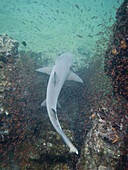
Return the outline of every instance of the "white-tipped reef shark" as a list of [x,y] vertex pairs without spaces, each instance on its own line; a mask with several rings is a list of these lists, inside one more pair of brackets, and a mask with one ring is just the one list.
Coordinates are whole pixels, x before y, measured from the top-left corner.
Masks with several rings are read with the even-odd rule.
[[59,133],[66,144],[69,148],[70,149],[70,153],[74,152],[74,153],[78,154],[78,150],[77,149],[72,143],[63,131],[60,125],[57,114],[57,108],[56,110],[57,105],[60,106],[58,102],[58,98],[61,90],[66,79],[67,80],[73,80],[78,82],[83,83],[82,79],[74,73],[71,70],[73,63],[73,58],[72,54],[66,53],[65,53],[61,55],[56,59],[55,64],[53,67],[49,67],[41,68],[37,69],[36,71],[45,73],[50,75],[47,88],[46,99],[41,105],[47,107],[47,111],[51,122],[54,127],[58,133]]

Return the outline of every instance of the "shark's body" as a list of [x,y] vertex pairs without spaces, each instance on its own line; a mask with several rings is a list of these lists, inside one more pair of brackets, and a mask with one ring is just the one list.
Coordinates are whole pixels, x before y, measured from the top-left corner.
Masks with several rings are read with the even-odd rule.
[[42,104],[42,106],[44,106],[46,105],[49,117],[51,121],[51,122],[56,130],[61,136],[65,143],[66,143],[70,150],[70,152],[74,152],[74,153],[78,154],[78,150],[77,149],[71,142],[65,134],[61,128],[60,124],[58,120],[56,106],[57,108],[58,99],[60,92],[66,79],[69,80],[74,80],[82,83],[83,82],[80,77],[79,77],[71,71],[71,69],[73,62],[73,57],[71,54],[67,53],[60,55],[55,62],[55,66],[54,64],[53,68],[49,67],[37,69],[37,71],[42,72],[49,74],[50,74],[50,76],[47,88],[46,99]]

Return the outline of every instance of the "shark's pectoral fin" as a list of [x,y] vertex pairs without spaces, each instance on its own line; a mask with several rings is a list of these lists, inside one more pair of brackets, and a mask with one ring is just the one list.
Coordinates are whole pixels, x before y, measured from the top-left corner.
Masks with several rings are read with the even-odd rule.
[[[41,104],[41,106],[46,107],[46,98]],[[59,102],[57,102],[57,107],[60,108],[61,108],[61,106]]]
[[41,104],[41,106],[46,107],[46,98]]
[[76,81],[82,83],[83,83],[82,79],[77,75],[71,71],[68,77],[67,76],[67,80],[71,80]]
[[50,75],[53,67],[44,67],[42,68],[36,69],[36,71],[48,74],[49,75]]
[[60,108],[61,108],[61,106],[59,102],[57,102],[57,107]]

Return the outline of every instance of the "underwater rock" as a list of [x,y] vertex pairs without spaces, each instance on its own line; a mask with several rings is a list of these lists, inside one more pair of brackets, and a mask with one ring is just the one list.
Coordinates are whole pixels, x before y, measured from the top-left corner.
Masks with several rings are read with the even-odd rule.
[[1,76],[0,83],[0,91],[1,97],[3,97],[2,93],[4,93],[4,90],[10,90],[5,87],[8,85],[8,82],[9,84],[8,80],[7,80],[5,75],[6,69],[11,69],[10,65],[5,66],[5,64],[7,64],[9,58],[11,58],[12,63],[14,64],[14,62],[13,58],[15,58],[14,56],[18,55],[18,47],[19,43],[15,40],[14,40],[7,35],[6,34],[2,34],[1,36],[0,34],[0,68],[1,68],[0,72]]
[[[2,107],[2,101],[0,104],[0,142],[4,140],[4,135],[8,135],[9,134],[9,130],[7,128],[7,124],[6,124],[1,121],[3,117],[6,117],[4,116],[5,114],[4,109]],[[7,118],[3,118],[5,119]]]
[[[4,116],[4,120],[9,119],[8,114],[5,107],[3,107],[3,100],[5,97],[7,93],[5,92],[10,91],[10,84],[9,80],[6,75],[7,74],[7,70],[11,70],[15,62],[14,58],[16,57],[13,57],[18,55],[18,45],[19,45],[17,41],[15,40],[14,40],[7,35],[6,34],[2,34],[1,36],[0,34],[0,69],[1,67],[0,72],[1,77],[0,82],[0,114],[0,121]],[[3,122],[3,124],[1,121],[0,125],[0,141],[3,141],[5,137],[5,135],[8,135],[9,133],[8,126],[7,124]],[[12,67],[11,64],[8,64],[8,59],[11,58],[12,63]],[[11,96],[11,93],[10,94]]]
[[114,112],[106,108],[102,108],[92,113],[91,119],[93,119],[93,123],[92,128],[86,137],[83,148],[82,148],[81,152],[81,156],[78,163],[80,168],[85,170],[92,169],[96,170],[99,169],[109,169],[113,170],[118,166],[120,159],[122,155],[122,149],[125,148],[122,134],[122,130],[119,128],[121,127],[115,128],[115,123],[112,119],[113,113]]
[[[64,168],[70,169],[68,164],[71,160],[71,155],[68,148],[64,144],[60,136],[57,132],[44,130],[45,126],[48,126],[48,122],[45,121],[48,116],[40,116],[43,121],[42,126],[43,131],[40,131],[40,135],[38,136],[38,130],[33,126],[38,127],[39,119],[38,114],[42,113],[42,109],[40,108],[40,104],[42,100],[42,96],[45,95],[43,91],[46,83],[41,84],[42,77],[37,79],[35,78],[36,76],[35,67],[40,66],[44,60],[43,61],[41,57],[41,53],[26,52],[22,51],[18,54],[18,43],[10,38],[5,34],[0,36],[0,63],[2,79],[0,81],[0,94],[2,98],[0,107],[5,109],[0,110],[0,142],[4,143],[9,141],[13,145],[11,140],[13,140],[15,149],[16,147],[15,155],[18,159],[28,161],[28,167],[33,168],[34,164],[39,165],[40,164],[45,170],[45,165],[53,169],[57,169]],[[68,137],[74,142],[74,136],[73,131],[68,131],[64,131]],[[28,146],[27,139],[25,139],[31,135],[33,135],[32,138],[33,141],[29,141],[30,147]],[[39,86],[33,86],[34,82],[37,85],[39,82]],[[45,61],[44,64],[48,64]],[[33,138],[37,135],[37,138]],[[39,109],[38,107],[39,102]]]
[[[75,155],[70,153],[69,154],[69,149],[65,145],[62,140],[60,135],[56,132],[52,131],[42,131],[38,138],[32,142],[31,143],[31,148],[30,150],[25,156],[26,161],[29,163],[29,167],[27,168],[31,168],[36,169],[36,167],[40,167],[43,169],[50,169],[54,170],[66,169],[70,170],[71,155]],[[15,152],[16,156],[18,154],[19,156],[17,157],[20,157],[19,153],[28,148],[29,148],[28,144],[21,144],[21,145],[17,147],[17,152]],[[70,139],[72,142],[74,139],[74,135],[72,131],[66,130],[64,131],[66,134]]]
[[15,40],[14,40],[11,38],[6,34],[2,34],[1,36],[0,34],[0,61],[1,61],[5,63],[7,63],[7,59],[8,61],[7,57],[9,57],[13,55],[17,55],[18,53],[18,47],[19,43]]
[[[112,78],[113,94],[113,98],[116,102],[117,103],[113,102],[113,106],[118,106],[116,110],[116,114],[113,115],[112,119],[115,119],[115,123],[116,123],[115,127],[119,129],[120,129],[120,133],[116,134],[116,138],[115,139],[112,143],[115,145],[113,146],[117,145],[117,151],[117,155],[120,155],[120,159],[117,170],[118,169],[124,169],[127,165],[126,161],[127,157],[127,150],[126,152],[128,138],[127,134],[128,124],[127,110],[128,106],[127,104],[128,96],[128,79],[127,75],[128,71],[128,1],[124,0],[123,2],[117,11],[116,16],[116,21],[113,27],[112,32],[113,30],[113,35],[110,40],[110,44],[107,49],[105,53],[105,62],[104,64],[105,74]],[[118,140],[122,141],[122,145],[121,147],[118,145],[121,144]],[[121,150],[122,146],[122,157],[120,153],[119,153]],[[121,108],[120,105],[121,105],[123,106]],[[118,115],[118,118],[115,117]]]
[[0,63],[0,68],[3,68],[4,64],[1,60]]
[[56,164],[52,166],[52,170],[62,170],[60,169],[65,170],[71,170],[71,169],[68,164],[64,163],[56,163]]
[[[47,145],[47,154],[48,152],[51,156],[52,154],[54,158],[54,156],[58,156],[62,157],[60,156],[68,157],[70,155],[69,150],[70,149],[66,146],[65,146],[64,142],[63,142],[61,137],[58,133],[51,131],[47,134],[49,135]],[[73,131],[69,130],[64,130],[65,133],[72,142],[74,141],[74,135]]]
[[105,55],[105,66],[104,66],[106,74],[112,78],[113,89],[113,93],[116,94],[118,94],[128,99],[128,87],[127,82],[128,78],[127,77],[128,69],[127,64],[128,66],[128,1],[126,0],[124,0],[124,1],[120,7],[117,11],[116,16],[116,22],[114,25],[113,32],[113,36],[110,41],[110,45],[109,45]]
[[[118,108],[117,111],[118,119],[115,119],[115,123],[120,121],[120,127],[119,124],[116,126],[121,128],[119,129],[121,130],[122,128],[122,133],[123,139],[122,139],[125,145],[125,147],[123,150],[123,154],[118,168],[120,169],[124,169],[127,165],[126,161],[127,157],[127,150],[126,152],[128,138],[127,133],[128,118],[127,114],[128,104],[127,106],[128,94],[128,75],[127,77],[128,69],[128,1],[124,0],[123,2],[117,11],[116,16],[116,21],[113,27],[112,32],[113,30],[113,35],[110,40],[110,44],[107,49],[105,55],[105,62],[104,64],[105,74],[112,78],[113,94],[113,98],[115,97],[118,103],[117,106],[118,106],[122,103],[124,103],[122,108]],[[115,105],[115,103],[112,104]]]
[[101,164],[98,168],[98,170],[107,170],[105,166],[101,166]]
[[[44,156],[49,157],[52,159],[61,159],[62,157],[66,159],[67,158],[70,156],[69,149],[65,145],[62,140],[61,136],[56,132],[52,131],[50,131],[48,132],[43,134],[43,138],[38,138],[34,144],[35,145],[33,145],[36,150],[38,150],[39,155],[35,157],[31,155],[30,154],[30,159],[39,159],[43,156],[44,158]],[[69,137],[71,141],[74,141],[74,136],[73,131],[69,130],[65,130],[65,134]]]

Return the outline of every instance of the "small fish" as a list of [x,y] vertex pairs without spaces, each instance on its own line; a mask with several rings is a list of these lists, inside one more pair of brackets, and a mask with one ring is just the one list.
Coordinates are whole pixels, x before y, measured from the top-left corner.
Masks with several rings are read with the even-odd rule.
[[78,9],[79,9],[79,7],[76,3],[75,7]]
[[30,14],[29,10],[26,11]]
[[94,37],[89,33],[87,37]]
[[24,41],[20,42],[25,46],[27,46],[26,42]]
[[107,15],[107,11],[104,15],[106,16]]
[[42,19],[44,18],[42,16],[38,16]]
[[117,9],[114,5],[113,7],[116,11],[118,8]]
[[37,27],[35,25],[35,27],[38,31],[42,31]]
[[94,16],[90,19],[97,19],[98,17],[99,16]]
[[82,38],[84,37],[80,35],[80,34],[76,35],[80,38]]
[[109,22],[111,22],[112,16],[112,14],[109,19]]
[[97,27],[102,26],[104,26],[104,24],[98,24]]
[[40,22],[38,23],[42,24],[44,23]]
[[22,22],[25,26],[26,25],[24,21]]
[[105,33],[103,32],[99,32],[95,35],[98,36],[99,35],[103,35]]
[[58,13],[59,13],[59,10],[54,10]]
[[15,4],[13,4],[14,8],[16,8]]
[[21,11],[18,7],[17,11],[21,12]]

